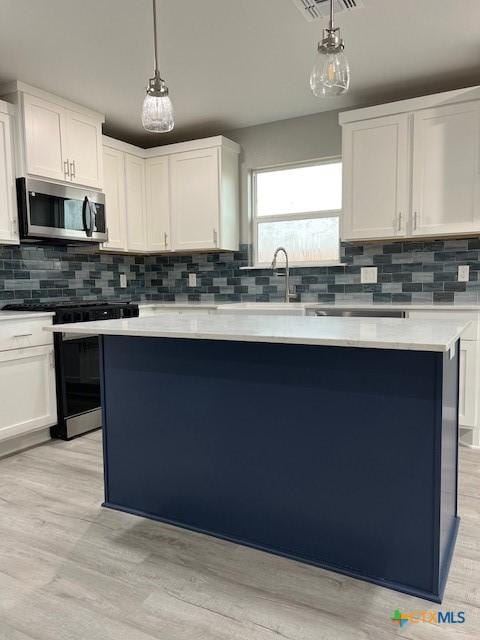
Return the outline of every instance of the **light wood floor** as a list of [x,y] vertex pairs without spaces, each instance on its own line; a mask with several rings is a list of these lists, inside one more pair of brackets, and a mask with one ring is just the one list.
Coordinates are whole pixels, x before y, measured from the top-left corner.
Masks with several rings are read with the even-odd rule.
[[191,532],[101,508],[102,482],[100,433],[96,433],[69,443],[54,442],[0,461],[0,640],[259,640],[358,640],[394,638],[480,639],[480,452],[461,449],[460,500],[461,529],[442,610],[465,610],[467,623],[459,625],[406,624],[401,630],[388,619],[396,607],[405,611],[439,609],[437,605],[312,567]]

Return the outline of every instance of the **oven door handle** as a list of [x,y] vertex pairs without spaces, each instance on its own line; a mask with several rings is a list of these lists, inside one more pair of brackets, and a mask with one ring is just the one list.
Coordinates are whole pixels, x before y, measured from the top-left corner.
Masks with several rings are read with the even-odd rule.
[[[83,203],[82,210],[83,226],[87,237],[92,237],[93,229],[93,221],[92,206],[87,196],[85,196]],[[87,210],[88,212],[88,225],[87,222]]]

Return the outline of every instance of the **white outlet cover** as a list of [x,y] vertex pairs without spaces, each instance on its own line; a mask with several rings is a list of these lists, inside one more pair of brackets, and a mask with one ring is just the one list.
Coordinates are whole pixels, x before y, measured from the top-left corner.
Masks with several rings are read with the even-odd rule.
[[378,267],[361,267],[361,284],[372,284],[377,283],[378,277]]
[[127,277],[125,273],[121,273],[120,276],[120,287],[122,288],[126,288],[127,286]]
[[458,268],[458,277],[457,275],[458,282],[468,282],[469,280],[469,273],[470,269],[469,265],[459,265]]
[[196,287],[197,285],[197,277],[196,273],[190,273],[188,279],[189,288],[190,287]]

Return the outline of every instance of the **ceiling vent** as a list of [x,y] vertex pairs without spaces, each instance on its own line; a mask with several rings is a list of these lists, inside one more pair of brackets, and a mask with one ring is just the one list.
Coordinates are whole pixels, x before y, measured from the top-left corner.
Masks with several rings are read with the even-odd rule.
[[[329,0],[293,0],[293,2],[300,11],[306,20],[310,22],[330,16],[329,15]],[[364,8],[364,4],[363,0],[334,0],[334,7],[335,15],[360,8]]]

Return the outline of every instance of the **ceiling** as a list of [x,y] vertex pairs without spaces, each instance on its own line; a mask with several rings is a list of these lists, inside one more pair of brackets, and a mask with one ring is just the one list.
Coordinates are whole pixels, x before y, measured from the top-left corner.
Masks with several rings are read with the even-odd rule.
[[339,16],[352,75],[351,90],[346,96],[321,101],[310,94],[308,79],[322,22],[308,23],[290,0],[157,0],[159,20],[160,69],[169,86],[176,113],[176,127],[172,134],[147,134],[141,127],[140,114],[146,80],[153,74],[151,0],[0,0],[0,81],[20,79],[106,114],[106,133],[146,147],[220,133],[237,128],[346,107],[369,104],[480,83],[480,1],[469,0],[364,0],[365,8]]

